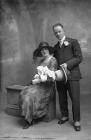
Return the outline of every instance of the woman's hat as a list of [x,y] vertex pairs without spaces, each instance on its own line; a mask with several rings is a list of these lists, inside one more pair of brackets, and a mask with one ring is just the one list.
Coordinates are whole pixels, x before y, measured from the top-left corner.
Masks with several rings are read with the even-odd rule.
[[50,54],[54,53],[53,52],[53,47],[49,46],[50,45],[46,42],[40,42],[40,43],[37,49],[36,48],[33,54],[33,57],[41,57],[42,56],[41,51],[44,47],[45,48],[48,49]]

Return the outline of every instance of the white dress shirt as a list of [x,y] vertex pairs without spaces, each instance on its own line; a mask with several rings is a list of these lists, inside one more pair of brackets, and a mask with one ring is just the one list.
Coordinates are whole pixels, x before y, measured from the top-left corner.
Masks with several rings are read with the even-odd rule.
[[65,35],[60,41],[59,39],[60,47],[61,47],[66,37]]
[[[65,35],[60,41],[59,39],[60,47],[61,47],[66,37]],[[65,67],[66,70],[67,68],[67,63],[62,63],[64,64],[60,64]]]

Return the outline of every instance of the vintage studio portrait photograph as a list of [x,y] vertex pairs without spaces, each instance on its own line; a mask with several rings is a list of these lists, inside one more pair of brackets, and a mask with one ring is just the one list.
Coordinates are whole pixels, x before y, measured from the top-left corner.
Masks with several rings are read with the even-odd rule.
[[91,0],[0,0],[0,140],[91,140]]

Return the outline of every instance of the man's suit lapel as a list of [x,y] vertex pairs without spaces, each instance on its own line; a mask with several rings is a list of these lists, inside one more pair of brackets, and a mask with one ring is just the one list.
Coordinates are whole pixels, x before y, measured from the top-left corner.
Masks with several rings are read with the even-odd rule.
[[[69,46],[65,46],[63,41],[63,43],[60,48],[60,42],[57,43],[57,47],[58,49],[61,48],[67,47]],[[66,37],[64,41],[68,41],[70,45],[70,38]]]
[[63,48],[64,47],[64,43],[61,45],[59,41],[57,46],[60,48]]
[[69,46],[70,44],[70,38],[66,37],[64,41],[65,42],[66,40],[69,44],[69,45],[65,46],[64,42],[62,47],[69,47]]

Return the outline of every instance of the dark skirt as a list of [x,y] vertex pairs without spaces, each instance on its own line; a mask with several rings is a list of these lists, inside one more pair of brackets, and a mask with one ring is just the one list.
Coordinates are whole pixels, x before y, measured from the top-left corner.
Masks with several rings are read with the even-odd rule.
[[25,87],[22,91],[20,95],[20,99],[21,113],[23,117],[24,115],[25,119],[26,120],[27,120],[30,124],[32,120],[35,119],[40,118],[46,115],[47,113],[48,104],[49,104],[51,98],[55,93],[55,83],[53,82],[44,82],[46,83],[41,83],[34,85],[30,84],[32,85]]

